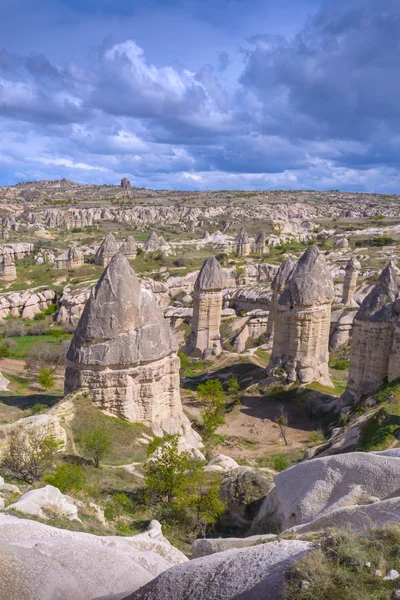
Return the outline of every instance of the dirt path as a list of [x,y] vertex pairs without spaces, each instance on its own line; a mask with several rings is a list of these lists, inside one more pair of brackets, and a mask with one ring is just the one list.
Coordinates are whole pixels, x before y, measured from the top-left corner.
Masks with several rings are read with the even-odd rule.
[[26,364],[24,360],[9,358],[0,358],[0,371],[6,370],[15,373],[21,373],[25,371]]

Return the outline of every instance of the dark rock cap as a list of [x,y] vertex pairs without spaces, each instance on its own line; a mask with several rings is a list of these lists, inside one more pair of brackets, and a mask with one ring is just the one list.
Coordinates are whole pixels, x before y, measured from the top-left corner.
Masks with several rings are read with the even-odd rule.
[[225,285],[224,274],[219,263],[215,257],[209,257],[204,263],[195,282],[194,289],[202,291],[215,291],[222,290]]
[[155,361],[175,351],[176,345],[168,324],[161,313],[151,292],[142,287],[126,257],[117,252],[113,257],[94,288],[84,309],[67,355],[68,360],[77,364],[101,366],[124,366]]

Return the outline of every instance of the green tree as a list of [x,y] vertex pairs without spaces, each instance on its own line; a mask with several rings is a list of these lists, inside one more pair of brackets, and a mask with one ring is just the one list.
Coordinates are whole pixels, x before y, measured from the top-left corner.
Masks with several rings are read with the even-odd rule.
[[38,376],[38,380],[41,385],[44,389],[50,389],[54,387],[55,385],[54,370],[49,368],[41,368],[39,371]]
[[162,438],[157,448],[152,447],[153,452],[144,466],[145,476],[145,483],[147,491],[150,497],[159,501],[163,501],[172,502],[182,491],[189,473],[195,468],[195,462],[191,454],[187,451],[179,452],[178,446],[179,442],[179,434],[175,435],[169,435]]
[[235,403],[240,401],[240,385],[237,377],[236,376],[232,376],[227,379],[226,389],[229,395],[230,395],[235,399]]
[[202,424],[204,430],[204,434],[206,438],[210,439],[220,425],[225,423],[224,413],[225,407],[225,402],[224,393],[221,381],[218,379],[210,379],[199,385],[197,389],[197,393],[200,399],[207,407],[201,412]]
[[192,514],[194,522],[194,530],[205,538],[207,531],[207,527],[215,524],[218,518],[223,512],[225,507],[219,495],[219,490],[220,486],[219,482],[215,482],[207,486],[205,471],[197,470],[194,474],[189,489],[185,490],[185,494],[180,497],[178,501],[181,508],[189,510]]
[[98,468],[102,459],[110,452],[111,448],[111,443],[109,438],[106,433],[101,430],[97,428],[89,431],[84,435],[83,440],[83,448],[85,453],[89,458],[93,460],[95,467]]
[[204,432],[205,438],[209,440],[215,433],[219,427],[225,423],[225,418],[223,413],[220,408],[214,408],[210,407],[201,411],[202,425]]

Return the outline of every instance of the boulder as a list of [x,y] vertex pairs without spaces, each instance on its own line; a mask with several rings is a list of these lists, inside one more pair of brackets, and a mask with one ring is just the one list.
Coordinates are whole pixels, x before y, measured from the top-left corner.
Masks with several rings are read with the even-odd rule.
[[8,506],[7,510],[13,510],[28,515],[36,516],[45,519],[49,519],[45,511],[48,511],[66,519],[80,521],[78,514],[78,509],[73,499],[61,493],[59,489],[51,485],[44,486],[46,487],[32,490],[23,495],[17,502]]
[[91,600],[97,597],[107,595],[118,597],[139,588],[170,567],[187,561],[186,557],[176,549],[161,535],[154,536],[152,531],[132,537],[100,536],[60,529],[33,521],[3,514],[0,514],[0,531],[1,597],[8,600]]
[[225,472],[230,471],[239,467],[238,463],[230,457],[223,454],[219,454],[211,460],[203,469],[205,471],[214,471]]
[[285,596],[284,591],[285,574],[293,565],[294,561],[303,556],[312,547],[307,541],[283,540],[279,542],[272,542],[249,548],[229,550],[193,560],[168,570],[132,594],[125,597],[124,600],[161,600],[165,599],[184,600],[283,600]]

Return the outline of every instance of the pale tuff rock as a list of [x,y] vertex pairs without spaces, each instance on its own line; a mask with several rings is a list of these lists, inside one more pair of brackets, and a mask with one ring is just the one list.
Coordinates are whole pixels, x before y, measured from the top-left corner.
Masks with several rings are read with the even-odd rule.
[[221,268],[218,262],[213,256],[205,261],[194,286],[192,331],[188,338],[186,353],[201,358],[208,358],[212,356],[217,356],[222,351],[220,331],[222,304],[222,292],[224,285],[224,276]]
[[259,534],[261,535],[248,536],[240,538],[231,537],[227,538],[197,538],[192,544],[192,558],[198,558],[232,549],[249,548],[247,547],[257,546],[266,542],[270,542],[277,539],[276,534]]
[[309,383],[313,381],[318,381],[326,385],[332,385],[330,380],[328,363],[329,359],[329,340],[331,309],[331,305],[334,295],[333,281],[326,263],[325,258],[320,252],[317,246],[313,245],[304,252],[290,276],[285,289],[280,295],[276,304],[276,312],[274,320],[274,335],[272,353],[268,371],[273,374],[277,368],[284,368],[288,381],[293,382],[299,379],[301,383]]
[[19,242],[21,243],[12,243],[0,246],[0,259],[6,255],[8,255],[14,260],[18,259],[22,259],[29,254],[34,252],[34,243]]
[[127,238],[122,244],[119,249],[120,253],[124,255],[129,260],[131,260],[135,258],[137,254],[137,246],[135,241],[133,237],[132,236],[128,236]]
[[335,350],[350,343],[354,319],[357,311],[355,309],[351,310],[344,308],[332,312],[331,317],[330,338],[329,347],[330,351]]
[[21,292],[15,292],[0,294],[0,319],[3,319],[9,316],[28,318],[33,318],[36,314],[49,307],[55,299],[55,292],[47,289],[36,289],[34,290],[25,290]]
[[257,236],[255,240],[255,253],[260,254],[258,255],[263,255],[269,252],[269,249],[266,244],[266,236],[265,232],[260,232]]
[[15,264],[10,254],[4,254],[1,267],[1,279],[5,281],[14,281],[17,277]]
[[203,469],[204,471],[209,472],[211,471],[224,472],[230,471],[239,467],[238,463],[235,460],[228,456],[220,453],[211,460]]
[[348,248],[349,244],[349,242],[347,238],[343,238],[339,239],[335,242],[334,247],[338,249],[343,249]]
[[250,312],[245,323],[231,341],[231,345],[236,352],[241,353],[245,351],[248,340],[256,339],[263,335],[267,330],[269,318],[269,314],[268,311],[256,310]]
[[72,498],[62,494],[59,489],[51,485],[48,485],[42,488],[32,490],[23,495],[17,502],[8,506],[7,510],[14,510],[28,515],[37,516],[43,519],[49,519],[43,510],[44,509],[70,520],[80,521],[78,514],[78,509]]
[[73,246],[55,259],[55,267],[59,269],[64,269],[73,270],[80,267],[84,264],[84,255],[82,251],[75,246]]
[[97,252],[95,256],[95,263],[106,268],[112,258],[118,251],[119,247],[112,233],[111,232],[107,234]]
[[236,247],[236,252],[241,256],[246,256],[250,254],[251,248],[249,237],[247,233],[243,228],[239,233],[235,239]]
[[161,249],[161,242],[159,237],[155,231],[153,231],[150,235],[146,241],[143,246],[143,251],[146,253],[155,252]]
[[188,420],[182,412],[179,387],[179,373],[180,363],[175,342],[168,324],[157,306],[153,294],[141,285],[127,259],[118,252],[112,259],[92,292],[83,312],[67,355],[67,366],[65,378],[65,394],[80,389],[87,390],[92,401],[104,413],[134,422],[142,422],[149,425],[156,424],[161,428],[172,433],[180,432],[196,443],[196,448],[201,445],[199,436],[192,431]]
[[292,567],[295,561],[303,556],[312,547],[309,542],[294,540],[282,540],[247,548],[233,549],[196,559],[170,569],[132,594],[124,597],[124,600],[160,600],[164,598],[173,600],[283,600],[285,596],[285,575]]
[[272,349],[274,337],[275,323],[277,318],[278,304],[278,299],[288,284],[288,282],[296,266],[296,262],[286,258],[279,267],[271,284],[272,296],[270,303],[270,308],[266,333],[266,339],[269,346]]
[[276,474],[274,478],[275,486],[266,497],[252,527],[252,533],[270,532],[272,527],[280,531],[295,527],[304,526],[299,530],[313,530],[332,526],[339,527],[345,524],[346,515],[356,526],[372,526],[375,522],[384,523],[385,506],[393,508],[395,512],[387,511],[386,522],[398,521],[400,508],[399,484],[400,466],[400,451],[395,449],[377,453],[367,453],[355,452],[315,459],[301,463],[283,472]]
[[1,373],[0,374],[0,391],[8,391],[9,380]]
[[343,397],[343,402],[357,402],[362,395],[376,391],[387,376],[391,380],[400,376],[400,348],[397,322],[399,305],[400,281],[392,260],[383,271],[380,277],[379,282],[365,298],[355,316],[353,325],[350,358],[350,363],[347,387]]
[[21,435],[33,433],[41,437],[53,436],[62,443],[62,445],[65,449],[67,442],[67,435],[63,425],[63,421],[54,410],[44,414],[36,415],[20,419],[12,423],[4,424],[0,424],[0,457],[7,447],[11,436],[16,434]]
[[5,599],[31,600],[35,599],[46,600],[90,600],[106,595],[116,596],[125,595],[141,587],[168,568],[187,561],[186,557],[163,537],[159,526],[154,535],[154,521],[148,532],[133,537],[101,536],[61,529],[26,519],[0,514],[0,530],[1,596]]
[[354,294],[356,290],[357,280],[361,267],[360,263],[358,261],[355,257],[352,257],[346,266],[345,271],[345,276],[343,286],[343,293],[342,304],[350,306],[358,306],[354,299]]

